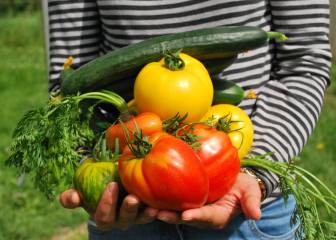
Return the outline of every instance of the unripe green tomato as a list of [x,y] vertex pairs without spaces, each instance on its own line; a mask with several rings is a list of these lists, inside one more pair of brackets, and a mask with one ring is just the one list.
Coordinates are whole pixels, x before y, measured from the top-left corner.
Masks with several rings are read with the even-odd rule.
[[95,211],[102,195],[108,183],[114,181],[119,182],[119,177],[116,163],[112,162],[99,162],[91,158],[84,161],[79,167],[76,171],[74,177],[74,185],[75,189],[79,192],[83,202],[84,206],[91,210]]

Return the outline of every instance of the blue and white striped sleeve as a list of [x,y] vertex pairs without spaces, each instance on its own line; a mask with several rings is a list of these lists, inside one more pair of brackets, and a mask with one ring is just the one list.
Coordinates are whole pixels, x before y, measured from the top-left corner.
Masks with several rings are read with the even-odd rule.
[[[278,31],[287,35],[288,40],[282,43],[276,42],[274,52],[273,66],[271,78],[259,91],[254,112],[252,116],[255,132],[254,144],[251,153],[257,155],[272,152],[271,158],[276,161],[286,162],[295,156],[299,155],[312,132],[319,117],[323,102],[325,90],[329,84],[329,74],[331,58],[329,39],[329,0],[285,0],[270,0],[271,19],[273,31]],[[269,172],[256,169],[258,176],[265,181],[268,196],[278,187],[278,178]]]

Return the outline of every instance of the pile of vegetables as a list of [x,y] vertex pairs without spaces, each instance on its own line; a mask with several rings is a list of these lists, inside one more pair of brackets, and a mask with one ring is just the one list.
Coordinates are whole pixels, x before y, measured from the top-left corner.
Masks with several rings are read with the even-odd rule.
[[[26,113],[15,129],[7,164],[16,167],[20,173],[29,173],[34,180],[35,186],[47,196],[51,198],[68,188],[75,187],[79,192],[87,208],[94,210],[107,183],[115,180],[129,193],[135,194],[147,205],[160,209],[179,211],[198,207],[214,202],[228,192],[234,183],[241,167],[261,168],[273,172],[279,176],[284,197],[293,194],[297,202],[297,207],[294,218],[299,217],[301,223],[301,231],[306,239],[327,239],[335,233],[335,224],[321,221],[317,209],[318,203],[330,213],[336,213],[336,195],[321,181],[308,171],[300,167],[292,160],[288,163],[272,162],[268,155],[260,156],[248,156],[253,140],[253,125],[247,114],[237,106],[242,100],[245,94],[242,88],[232,82],[217,78],[218,73],[233,63],[239,53],[262,46],[270,39],[285,40],[285,36],[280,33],[264,31],[255,27],[217,27],[156,37],[115,51],[94,60],[76,70],[70,68],[71,62],[65,63],[60,94],[51,98],[46,105]],[[119,112],[112,119],[100,118],[97,113],[102,112],[106,113],[105,105],[111,106]]]

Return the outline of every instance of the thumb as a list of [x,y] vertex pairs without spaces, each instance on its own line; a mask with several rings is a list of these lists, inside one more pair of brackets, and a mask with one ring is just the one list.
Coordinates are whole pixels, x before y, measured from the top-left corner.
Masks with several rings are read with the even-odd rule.
[[64,208],[68,208],[72,209],[73,208],[80,207],[81,203],[81,201],[79,193],[74,189],[70,189],[65,191],[60,194],[59,200],[61,204]]
[[260,207],[261,203],[261,191],[258,185],[256,184],[258,186],[248,188],[242,193],[241,204],[241,208],[243,212],[246,217],[255,220],[257,220],[261,218],[261,211]]

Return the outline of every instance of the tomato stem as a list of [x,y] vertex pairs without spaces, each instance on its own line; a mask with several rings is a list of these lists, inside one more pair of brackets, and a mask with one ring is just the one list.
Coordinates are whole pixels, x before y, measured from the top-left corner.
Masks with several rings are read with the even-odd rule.
[[[228,134],[229,133],[234,131],[238,131],[242,129],[232,129],[232,123],[238,122],[242,122],[240,121],[234,121],[233,122],[231,113],[228,113],[228,114],[220,118],[219,118],[217,122],[215,122],[215,126],[214,126],[217,130],[222,131]],[[213,125],[213,121],[211,119],[209,120],[210,124],[208,125]]]
[[268,37],[268,39],[275,39],[279,41],[286,41],[288,39],[286,35],[282,33],[278,32],[270,31],[266,33]]
[[182,118],[178,112],[174,117],[167,119],[163,121],[163,130],[168,133],[172,134],[176,132],[180,127],[184,125],[184,121],[187,117],[188,116],[187,112]]
[[148,154],[152,148],[152,143],[151,145],[148,141],[148,136],[143,136],[142,131],[138,132],[134,132],[133,135],[134,135],[134,139],[130,142],[129,147],[136,158],[142,158]]
[[186,124],[179,128],[175,131],[174,136],[175,136],[180,139],[187,143],[196,151],[201,147],[201,143],[198,141],[200,138],[200,136],[198,136],[193,132],[194,130],[194,126],[197,124],[203,124],[203,122],[193,122],[195,123]]
[[164,62],[166,67],[170,70],[175,71],[182,70],[185,66],[185,62],[179,57],[180,51],[176,51],[178,52],[170,53],[170,52],[163,54],[165,55]]
[[[126,142],[126,143],[128,147],[136,158],[142,158],[148,154],[152,148],[152,144],[150,144],[148,140],[148,136],[144,136],[143,133],[140,128],[136,125],[136,130],[132,132],[127,127],[121,119],[119,119],[120,123],[121,126],[125,136]],[[132,140],[131,138],[131,134],[132,134],[134,138]]]
[[113,153],[110,149],[109,150],[106,144],[106,140],[105,133],[104,133],[102,134],[101,134],[97,142],[94,147],[93,151],[93,155],[96,160],[106,162],[106,161],[117,162],[118,159],[120,155],[119,143],[119,139],[117,137],[115,140],[115,149]]

